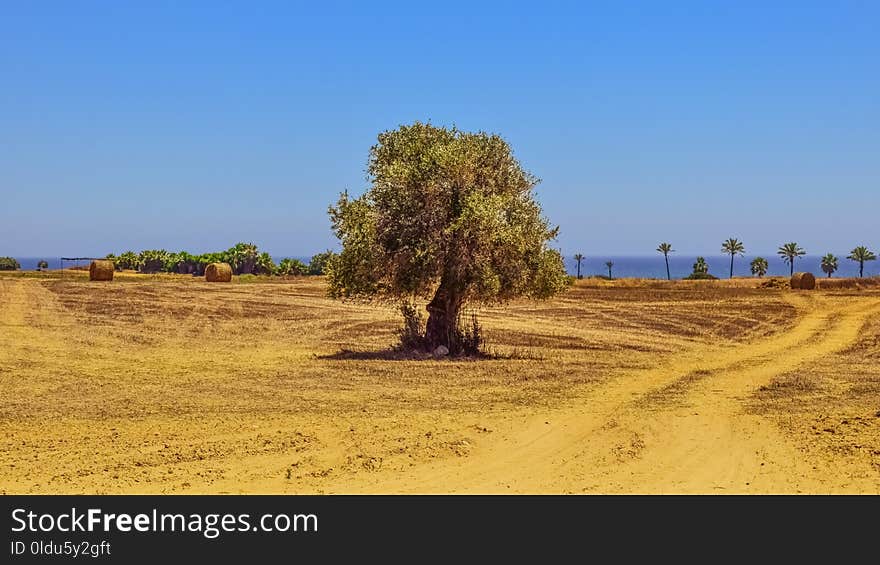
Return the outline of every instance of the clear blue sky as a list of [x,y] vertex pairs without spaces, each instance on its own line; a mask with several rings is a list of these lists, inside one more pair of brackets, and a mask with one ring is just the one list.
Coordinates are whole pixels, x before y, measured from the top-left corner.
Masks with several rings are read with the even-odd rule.
[[379,131],[417,120],[501,133],[526,167],[543,180],[537,193],[550,220],[562,227],[559,245],[566,254],[651,254],[659,241],[670,240],[681,253],[716,254],[724,237],[743,238],[749,252],[772,252],[783,241],[796,240],[811,252],[846,251],[861,243],[880,248],[880,1],[555,2],[397,2],[29,2],[0,3],[0,255],[96,254],[161,247],[201,252],[251,240],[275,255],[307,255],[335,244],[325,211],[341,190],[363,191],[367,152]]

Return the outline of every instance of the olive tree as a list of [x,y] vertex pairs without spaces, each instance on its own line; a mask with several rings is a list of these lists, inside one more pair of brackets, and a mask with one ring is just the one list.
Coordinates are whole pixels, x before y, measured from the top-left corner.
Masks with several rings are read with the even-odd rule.
[[409,303],[417,297],[428,299],[424,346],[430,349],[443,345],[453,352],[460,351],[459,317],[463,306],[501,302],[517,297],[547,298],[563,289],[568,282],[561,254],[548,245],[556,236],[559,228],[549,226],[531,192],[539,180],[523,169],[506,141],[498,135],[468,132],[417,123],[379,134],[378,143],[371,148],[367,171],[371,186],[364,194],[354,199],[344,192],[329,212],[334,231],[343,249],[328,262],[327,275],[331,297],[378,297]]

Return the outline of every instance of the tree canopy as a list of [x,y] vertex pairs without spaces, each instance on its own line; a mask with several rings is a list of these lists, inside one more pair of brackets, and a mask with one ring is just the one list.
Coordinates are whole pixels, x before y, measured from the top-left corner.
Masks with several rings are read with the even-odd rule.
[[335,297],[380,297],[406,301],[420,296],[431,300],[426,338],[428,346],[454,346],[457,318],[462,304],[499,302],[521,296],[546,298],[563,289],[568,282],[561,254],[548,244],[557,236],[558,228],[549,226],[531,192],[539,180],[523,169],[506,141],[499,136],[482,132],[472,133],[420,123],[381,133],[370,151],[368,170],[371,187],[362,195],[354,199],[345,192],[329,211],[334,231],[343,249],[328,265],[329,293]]

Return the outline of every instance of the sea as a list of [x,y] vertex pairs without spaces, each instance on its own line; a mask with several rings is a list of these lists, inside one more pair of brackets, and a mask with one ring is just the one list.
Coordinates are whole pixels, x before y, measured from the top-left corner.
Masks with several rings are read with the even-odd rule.
[[[611,273],[612,278],[645,278],[666,279],[666,271],[664,259],[661,254],[649,256],[588,256],[581,263],[581,274],[585,277],[597,275],[608,276],[608,269],[605,263],[609,261],[613,262]],[[683,278],[691,273],[696,256],[671,254],[669,260],[671,277],[675,279]],[[727,278],[729,274],[730,256],[704,256],[709,266],[709,273],[721,278]],[[821,257],[808,255],[795,259],[795,271],[811,272],[818,277],[826,276],[820,268]],[[16,257],[20,264],[22,270],[36,270],[39,260],[47,260],[50,269],[60,269],[60,257]],[[858,263],[845,259],[847,253],[835,253],[839,259],[839,268],[833,277],[858,277]],[[768,260],[769,266],[768,276],[788,276],[790,271],[788,264],[775,255],[761,255]],[[741,277],[751,276],[750,263],[755,256],[736,257],[734,261],[734,276]],[[880,276],[880,261],[870,261],[865,264],[865,276]],[[577,271],[577,262],[569,255],[565,260],[567,271],[574,276]],[[310,257],[293,256],[296,258],[308,264]],[[287,256],[272,257],[276,263]],[[69,262],[65,266],[73,266]],[[82,260],[83,265],[88,263]]]

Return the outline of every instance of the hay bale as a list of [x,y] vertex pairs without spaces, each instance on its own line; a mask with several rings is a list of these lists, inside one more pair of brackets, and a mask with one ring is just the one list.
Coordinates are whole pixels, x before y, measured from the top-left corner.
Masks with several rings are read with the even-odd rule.
[[226,263],[210,263],[205,269],[205,273],[206,281],[211,282],[230,282],[232,277],[232,270],[230,265]]
[[810,290],[814,290],[816,287],[816,280],[814,274],[807,272],[798,272],[793,275],[791,279],[791,289]]
[[89,279],[92,281],[112,281],[113,279],[115,267],[113,262],[109,260],[96,260],[91,262],[89,269]]

